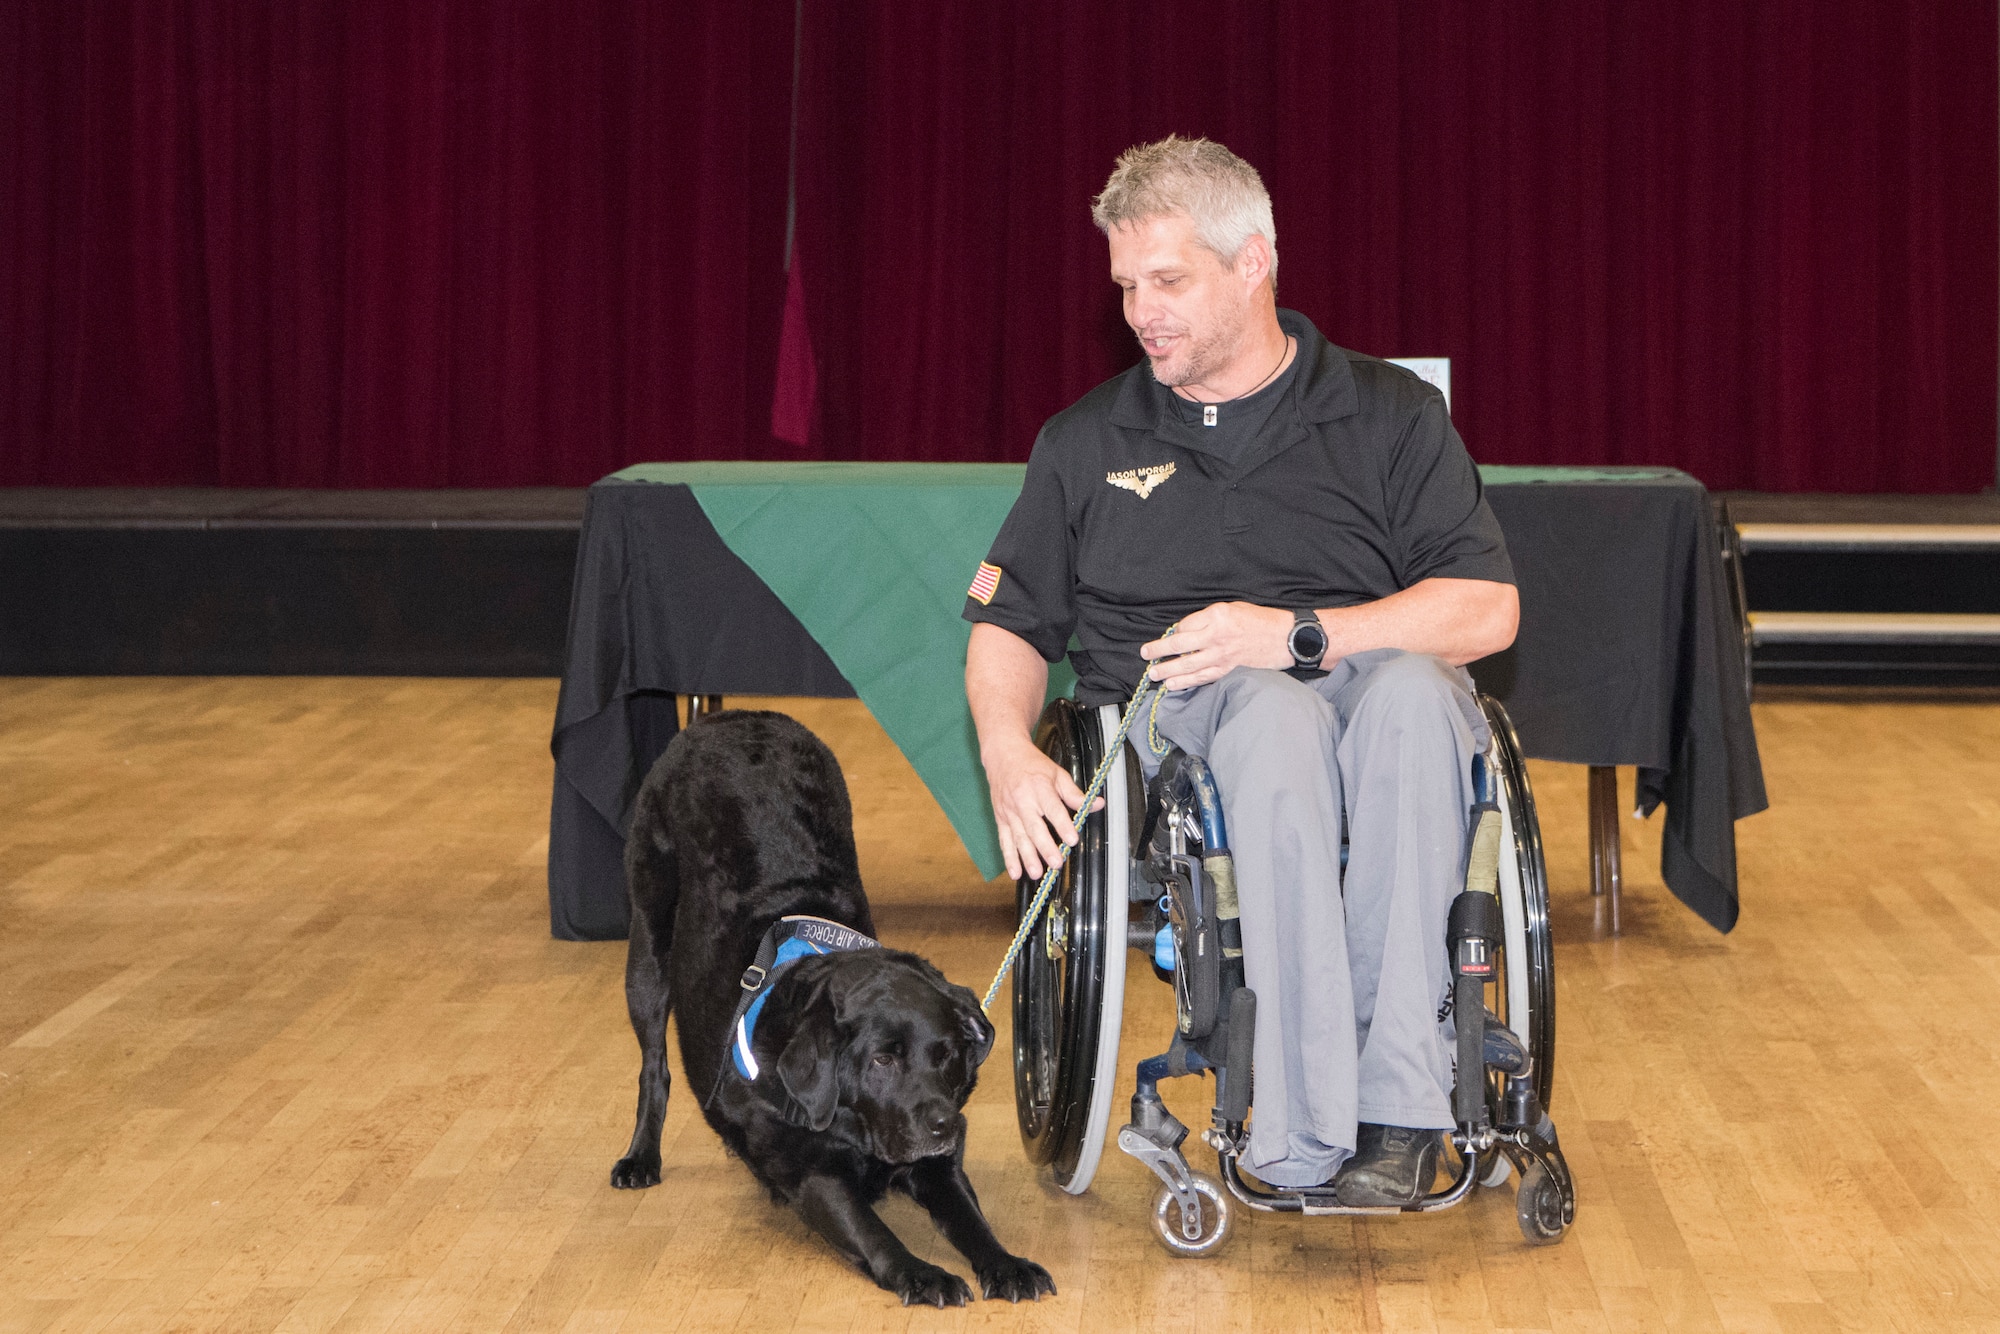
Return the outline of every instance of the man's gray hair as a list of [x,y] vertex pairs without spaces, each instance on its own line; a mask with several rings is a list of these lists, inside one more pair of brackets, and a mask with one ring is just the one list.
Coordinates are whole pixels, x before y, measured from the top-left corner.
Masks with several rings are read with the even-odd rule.
[[1093,202],[1092,219],[1107,235],[1116,226],[1176,213],[1190,218],[1201,243],[1226,263],[1232,263],[1252,234],[1263,235],[1271,249],[1274,282],[1277,263],[1274,221],[1270,197],[1256,169],[1225,147],[1205,138],[1187,139],[1172,135],[1159,141],[1132,147],[1121,154],[1102,193]]

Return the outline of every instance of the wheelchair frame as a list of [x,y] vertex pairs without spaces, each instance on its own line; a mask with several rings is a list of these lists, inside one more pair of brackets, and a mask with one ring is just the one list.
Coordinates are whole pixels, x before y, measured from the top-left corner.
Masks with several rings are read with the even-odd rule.
[[[1329,1215],[1429,1212],[1461,1203],[1478,1183],[1500,1186],[1511,1169],[1518,1173],[1517,1218],[1525,1238],[1540,1245],[1558,1241],[1574,1218],[1574,1190],[1547,1108],[1554,1080],[1554,982],[1545,872],[1533,799],[1518,742],[1501,704],[1481,695],[1493,742],[1474,762],[1474,829],[1486,809],[1494,813],[1497,858],[1468,856],[1492,882],[1489,890],[1468,889],[1453,906],[1454,1010],[1484,1017],[1460,1032],[1460,1067],[1479,1071],[1454,1091],[1456,1173],[1444,1188],[1400,1209],[1340,1205],[1329,1186],[1295,1189],[1264,1186],[1239,1171],[1251,1101],[1250,1060],[1256,997],[1243,985],[1232,876],[1219,800],[1200,760],[1173,752],[1163,763],[1150,807],[1132,750],[1106,776],[1106,808],[1087,821],[1044,916],[1015,966],[1013,1005],[1016,1103],[1024,1149],[1072,1195],[1088,1189],[1101,1160],[1116,1079],[1128,948],[1154,957],[1153,970],[1176,987],[1177,1030],[1168,1051],[1139,1063],[1130,1123],[1119,1131],[1118,1144],[1162,1179],[1152,1213],[1156,1236],[1172,1253],[1211,1255],[1228,1240],[1235,1201],[1253,1210]],[[1118,726],[1115,707],[1092,712],[1058,699],[1044,711],[1036,741],[1084,786]],[[1158,1080],[1198,1072],[1216,1076],[1212,1124],[1200,1137],[1217,1153],[1220,1181],[1190,1169],[1180,1147],[1189,1133],[1157,1096]],[[1035,885],[1022,882],[1018,911],[1026,912]]]

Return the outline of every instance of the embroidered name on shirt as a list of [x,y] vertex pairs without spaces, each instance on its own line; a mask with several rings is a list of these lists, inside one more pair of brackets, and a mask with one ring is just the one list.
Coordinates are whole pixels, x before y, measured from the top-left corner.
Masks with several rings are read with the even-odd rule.
[[968,591],[968,596],[982,605],[989,605],[995,593],[1002,574],[1002,568],[988,563],[982,562]]
[[1161,465],[1107,473],[1106,480],[1109,484],[1135,492],[1143,500],[1175,473],[1177,464],[1171,462]]

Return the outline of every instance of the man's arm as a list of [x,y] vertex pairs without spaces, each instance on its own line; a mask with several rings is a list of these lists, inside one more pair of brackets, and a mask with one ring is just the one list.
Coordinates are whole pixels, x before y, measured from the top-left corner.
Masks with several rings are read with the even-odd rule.
[[1032,737],[1047,691],[1047,663],[1027,641],[995,624],[974,623],[967,653],[966,692],[980,743],[981,759],[987,775],[1001,847],[1010,877],[1037,876],[1058,857],[1057,841],[1074,844],[1073,813],[1082,805],[1083,793],[1064,769],[1038,750]]
[[[1330,667],[1341,657],[1377,648],[1397,648],[1436,656],[1460,666],[1506,648],[1513,642],[1519,619],[1518,595],[1514,585],[1485,580],[1433,577],[1374,602],[1316,612],[1329,640],[1322,665]],[[1216,603],[1183,619],[1175,636],[1142,645],[1141,656],[1149,660],[1173,658],[1152,668],[1152,675],[1174,691],[1214,681],[1237,666],[1285,668],[1293,665],[1287,642],[1294,621],[1292,612],[1243,602]]]

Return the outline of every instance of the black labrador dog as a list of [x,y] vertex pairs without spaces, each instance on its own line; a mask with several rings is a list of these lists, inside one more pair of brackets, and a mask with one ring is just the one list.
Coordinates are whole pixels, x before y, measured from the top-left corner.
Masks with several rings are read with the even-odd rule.
[[[778,1202],[790,1205],[838,1251],[907,1304],[960,1305],[971,1296],[961,1277],[913,1256],[871,1207],[891,1189],[902,1190],[928,1211],[941,1233],[970,1261],[986,1298],[1033,1299],[1056,1288],[1043,1267],[1008,1252],[994,1236],[962,1167],[966,1102],[995,1034],[973,995],[914,954],[879,947],[860,881],[848,794],[835,758],[808,729],[780,713],[726,711],[701,718],[675,738],[642,785],[625,853],[632,922],[626,976],[628,1009],[642,1052],[636,1127],[627,1153],[611,1170],[615,1188],[648,1188],[661,1180],[660,1140],[670,1083],[663,1043],[669,1010],[677,1015],[684,1068],[708,1122]],[[773,956],[766,931],[861,946],[820,954],[799,945]]]

